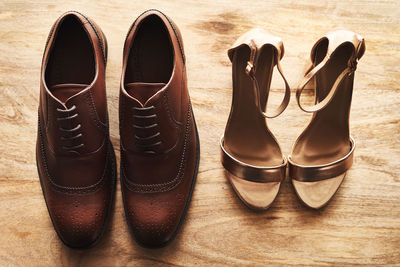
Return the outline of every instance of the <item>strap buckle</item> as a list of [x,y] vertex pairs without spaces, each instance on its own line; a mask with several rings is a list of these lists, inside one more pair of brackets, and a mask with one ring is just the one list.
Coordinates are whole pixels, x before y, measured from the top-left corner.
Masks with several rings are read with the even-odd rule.
[[350,75],[354,73],[356,71],[359,58],[362,56],[362,51],[361,53],[362,47],[364,43],[362,40],[361,42],[359,42],[357,46],[353,57],[349,60],[348,65],[349,71],[348,75]]
[[349,60],[348,65],[349,71],[348,75],[350,75],[354,73],[356,71],[358,62],[358,58],[356,57],[354,58]]
[[245,68],[246,73],[249,77],[253,79],[255,78],[254,67],[253,63],[249,61],[247,63],[246,70]]

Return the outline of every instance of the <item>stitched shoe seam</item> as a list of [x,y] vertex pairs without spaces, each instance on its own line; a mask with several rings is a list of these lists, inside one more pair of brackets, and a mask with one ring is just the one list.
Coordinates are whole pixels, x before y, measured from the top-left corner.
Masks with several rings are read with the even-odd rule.
[[42,141],[43,137],[40,125],[41,125],[40,121],[40,117],[38,121],[39,140],[41,152],[41,157],[43,162],[43,166],[45,170],[45,178],[47,178],[50,182],[50,183],[53,187],[51,188],[57,191],[63,193],[68,193],[64,191],[75,191],[74,194],[83,194],[89,192],[94,192],[101,188],[101,186],[106,179],[104,179],[106,175],[107,171],[108,164],[109,162],[110,150],[108,147],[107,151],[105,167],[102,176],[97,183],[84,187],[69,187],[61,186],[55,183],[53,178],[52,177],[49,172],[48,167],[47,161],[45,156],[45,152],[43,140]]
[[[170,90],[170,89],[171,88],[167,87],[163,95],[164,101],[164,105],[166,106],[167,110],[167,112],[168,116],[172,123],[174,123],[174,127],[177,128],[182,125],[182,123],[178,121],[172,116],[170,108],[170,104],[169,100],[168,93]],[[182,68],[181,79],[181,83],[180,92],[182,92],[183,85],[184,79],[184,68]],[[181,94],[181,98],[182,100],[182,96]]]
[[104,132],[108,129],[107,125],[102,122],[99,117],[93,100],[92,91],[91,93],[92,88],[89,88],[89,93],[86,97],[89,102],[88,103],[90,107],[90,114],[96,125],[100,130]]
[[[81,13],[77,11],[75,11],[71,10],[73,11],[68,11],[63,13],[56,21],[54,24],[53,24],[45,44],[45,50],[47,49],[48,45],[49,42],[54,33],[55,27],[56,24],[59,23],[60,19],[64,17],[67,14],[72,12],[81,15],[89,24],[94,31],[96,35],[99,40],[99,44],[101,49],[104,61],[105,62],[107,61],[105,49],[105,40],[99,37],[98,30],[94,26],[91,20],[87,17]],[[42,62],[43,64],[43,60],[42,58]]]
[[[171,26],[174,32],[176,38],[178,42],[178,44],[181,54],[184,64],[185,62],[185,57],[183,52],[183,48],[180,41],[178,36],[177,31],[171,20],[162,12],[156,9],[150,9],[141,13],[135,20],[131,26],[127,34],[126,38],[127,40],[127,38],[135,26],[139,18],[143,16],[145,13],[154,11],[158,12],[164,16],[167,20]],[[124,49],[125,51],[125,47],[126,41],[124,45]]]
[[189,105],[185,134],[184,145],[181,156],[181,161],[179,169],[177,174],[174,179],[164,183],[154,184],[136,184],[129,180],[125,174],[124,169],[124,162],[125,161],[121,160],[121,173],[124,179],[123,179],[126,183],[127,188],[131,191],[136,192],[163,192],[168,191],[172,189],[180,183],[185,173],[187,158],[186,156],[187,150],[188,141],[190,133],[189,129],[190,127],[191,109],[191,105]]

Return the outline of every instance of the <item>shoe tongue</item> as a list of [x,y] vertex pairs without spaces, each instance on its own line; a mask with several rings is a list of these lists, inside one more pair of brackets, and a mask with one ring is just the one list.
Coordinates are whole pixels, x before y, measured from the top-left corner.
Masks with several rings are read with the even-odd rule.
[[131,83],[125,84],[125,89],[129,95],[133,97],[139,101],[143,104],[161,89],[167,84],[163,83],[153,83],[133,82],[135,83]]
[[49,90],[52,92],[53,96],[63,103],[65,104],[68,99],[71,98],[76,95],[84,89],[88,87],[90,85],[84,84],[58,84],[50,87]]

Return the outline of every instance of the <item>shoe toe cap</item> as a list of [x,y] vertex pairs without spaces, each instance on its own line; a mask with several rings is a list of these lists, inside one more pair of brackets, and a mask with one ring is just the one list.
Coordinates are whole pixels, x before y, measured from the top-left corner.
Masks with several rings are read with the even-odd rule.
[[52,215],[52,220],[59,236],[66,245],[72,248],[85,248],[89,247],[97,241],[101,234],[105,219],[106,213],[102,204],[89,204],[87,205],[76,202],[72,205],[64,205],[53,210]]
[[135,240],[141,245],[147,247],[161,247],[168,243],[173,237],[178,227],[182,212],[178,207],[167,202],[159,202],[156,198],[150,201],[145,201],[141,203],[136,203],[136,205],[131,205],[127,211],[127,217],[129,225],[131,228]]

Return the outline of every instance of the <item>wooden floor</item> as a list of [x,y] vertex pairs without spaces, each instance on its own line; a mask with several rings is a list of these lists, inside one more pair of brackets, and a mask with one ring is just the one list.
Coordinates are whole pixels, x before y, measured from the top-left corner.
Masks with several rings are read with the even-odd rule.
[[[0,172],[0,266],[49,266],[72,265],[95,266],[150,265],[263,265],[267,263],[279,265],[344,265],[359,264],[374,265],[383,264],[400,265],[400,7],[398,1],[276,1],[255,0],[246,2],[237,0],[211,1],[82,1],[72,4],[67,1],[22,1],[0,0]],[[141,248],[132,240],[125,222],[119,186],[114,214],[108,231],[96,248],[84,251],[74,251],[62,245],[53,229],[42,194],[37,174],[34,151],[37,125],[37,114],[41,57],[51,24],[64,12],[72,9],[80,11],[95,20],[107,35],[109,46],[109,62],[107,68],[107,87],[112,139],[119,160],[118,107],[118,95],[123,42],[130,25],[141,12],[149,8],[160,9],[172,18],[182,31],[186,53],[189,87],[201,141],[201,159],[198,180],[186,221],[177,238],[166,248],[154,250]],[[267,212],[251,212],[239,201],[226,179],[221,165],[218,141],[224,129],[231,102],[231,67],[226,51],[238,36],[256,25],[284,39],[286,53],[281,65],[294,91],[308,62],[310,50],[316,40],[329,31],[340,28],[350,29],[365,37],[367,46],[366,54],[359,63],[356,75],[351,117],[351,131],[357,142],[355,162],[337,194],[327,207],[318,211],[311,210],[300,203],[288,179],[283,183],[279,196]],[[293,143],[309,119],[309,115],[299,111],[293,96],[289,107],[281,116],[268,122],[280,143],[285,154],[289,153]],[[278,103],[283,91],[283,83],[274,79],[272,104]]]

